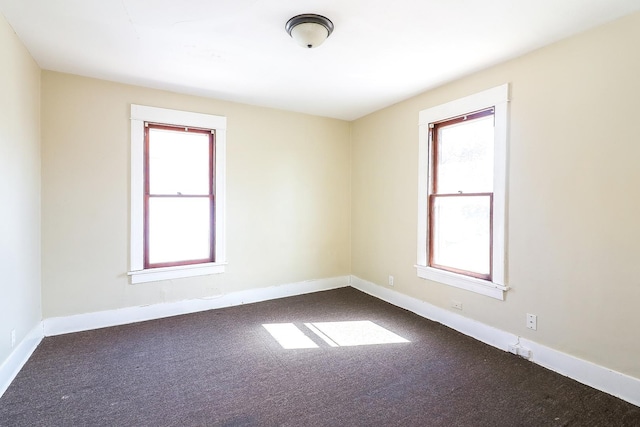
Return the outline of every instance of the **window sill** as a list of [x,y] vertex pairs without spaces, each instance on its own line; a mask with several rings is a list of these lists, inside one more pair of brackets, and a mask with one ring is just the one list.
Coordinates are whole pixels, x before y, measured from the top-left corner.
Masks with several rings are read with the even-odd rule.
[[206,263],[204,264],[197,264],[181,266],[167,267],[149,269],[132,271],[127,273],[131,278],[131,284],[143,283],[157,281],[189,277],[217,274],[224,273],[226,263]]
[[416,265],[418,277],[440,283],[467,290],[497,299],[504,300],[504,295],[508,287],[488,281],[465,276],[458,274],[421,265]]

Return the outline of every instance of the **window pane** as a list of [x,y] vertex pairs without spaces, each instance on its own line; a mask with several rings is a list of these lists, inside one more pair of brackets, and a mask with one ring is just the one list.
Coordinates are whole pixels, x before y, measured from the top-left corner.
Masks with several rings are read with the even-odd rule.
[[152,264],[193,260],[210,259],[210,205],[209,198],[171,198],[167,197],[159,198],[149,197],[149,262]]
[[451,197],[434,197],[433,224],[433,264],[477,273],[485,275],[490,274],[490,212],[491,196],[453,196]]
[[209,193],[209,134],[149,128],[149,181],[151,194],[178,194],[201,195]]
[[491,115],[476,119],[438,128],[438,139],[437,192],[443,194],[486,192],[493,192],[493,175],[494,117]]

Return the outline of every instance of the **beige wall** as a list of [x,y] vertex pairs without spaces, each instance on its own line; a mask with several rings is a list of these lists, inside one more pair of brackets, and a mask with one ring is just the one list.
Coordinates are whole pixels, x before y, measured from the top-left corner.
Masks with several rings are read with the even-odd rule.
[[[623,19],[447,85],[357,120],[353,125],[352,204],[352,274],[384,286],[390,274],[394,275],[396,290],[449,310],[452,298],[463,303],[463,315],[640,379],[640,322],[637,305],[640,300],[640,279],[638,273],[640,249],[640,90],[640,13]],[[508,284],[512,287],[504,302],[417,278],[414,266],[416,260],[418,111],[507,82],[511,82],[508,197]],[[538,315],[538,331],[525,329],[526,312]]]
[[11,353],[11,331],[16,330],[16,345],[41,321],[40,262],[40,70],[4,18],[0,15],[0,196],[1,204],[0,219],[0,366]]
[[[43,231],[43,309],[44,318],[220,295],[234,291],[350,274],[350,158],[349,123],[341,121],[147,89],[47,71],[43,71],[42,81]],[[130,154],[130,107],[131,103],[227,116],[228,120],[227,147],[227,257],[229,263],[226,274],[131,285],[126,275],[129,264]]]

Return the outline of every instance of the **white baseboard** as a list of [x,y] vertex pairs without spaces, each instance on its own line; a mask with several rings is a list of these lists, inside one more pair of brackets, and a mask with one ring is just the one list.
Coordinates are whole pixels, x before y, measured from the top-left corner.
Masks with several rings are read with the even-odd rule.
[[0,366],[0,398],[5,392],[11,383],[35,350],[43,338],[43,325],[40,321],[18,345],[5,361]]
[[368,294],[426,318],[440,323],[483,342],[505,351],[509,351],[509,346],[516,344],[531,351],[530,361],[599,390],[617,397],[640,407],[640,379],[632,377],[596,364],[589,362],[532,341],[521,338],[514,334],[495,328],[390,289],[356,277],[351,276],[351,286]]
[[52,336],[144,321],[220,308],[264,301],[349,286],[350,275],[338,277],[306,281],[302,282],[235,292],[214,297],[126,308],[61,317],[48,318],[43,321],[45,336]]

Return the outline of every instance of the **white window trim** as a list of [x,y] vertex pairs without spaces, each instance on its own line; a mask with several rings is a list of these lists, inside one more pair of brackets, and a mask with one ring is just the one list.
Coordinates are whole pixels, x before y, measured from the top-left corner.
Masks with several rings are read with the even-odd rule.
[[[508,288],[505,284],[506,222],[507,156],[509,83],[421,111],[419,115],[419,127],[418,220],[417,275],[422,278],[464,289],[502,300]],[[427,241],[428,235],[428,200],[431,189],[430,147],[429,132],[429,124],[483,109],[495,107],[494,173],[493,250],[492,281],[484,280],[433,268],[427,265],[429,257]]]
[[[131,284],[179,278],[224,273],[226,264],[225,213],[226,199],[225,195],[226,155],[226,117],[145,106],[131,104],[131,187],[130,270]],[[216,262],[191,265],[144,269],[143,256],[144,220],[144,126],[145,122],[212,129],[216,131],[215,150],[215,219],[215,238]]]

